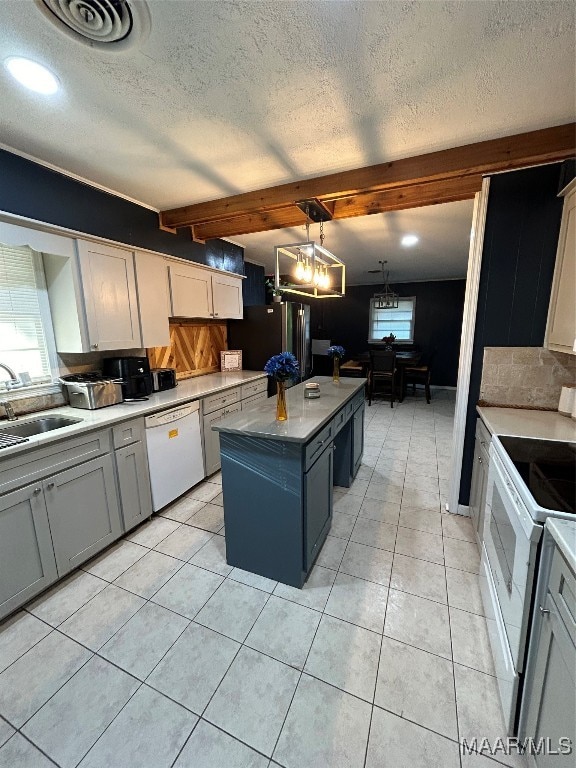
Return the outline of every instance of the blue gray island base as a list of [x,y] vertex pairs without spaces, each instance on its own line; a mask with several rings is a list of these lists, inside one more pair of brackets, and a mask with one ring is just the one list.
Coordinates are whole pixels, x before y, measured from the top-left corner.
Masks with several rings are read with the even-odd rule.
[[221,421],[213,427],[220,432],[220,444],[227,558],[228,564],[298,588],[303,586],[329,532],[332,518],[332,484],[349,486],[356,475],[362,459],[364,426],[364,379],[341,379],[339,384],[326,377],[317,377],[322,393],[320,400],[304,400],[302,384],[288,390],[288,422],[275,422],[275,399],[271,397],[267,404]]

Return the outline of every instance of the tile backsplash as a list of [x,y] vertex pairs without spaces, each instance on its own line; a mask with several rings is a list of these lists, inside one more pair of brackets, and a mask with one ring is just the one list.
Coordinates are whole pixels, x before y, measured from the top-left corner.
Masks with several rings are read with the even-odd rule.
[[551,351],[538,347],[485,347],[480,392],[480,404],[489,406],[519,407],[552,410],[557,410],[562,386],[576,386],[576,356]]

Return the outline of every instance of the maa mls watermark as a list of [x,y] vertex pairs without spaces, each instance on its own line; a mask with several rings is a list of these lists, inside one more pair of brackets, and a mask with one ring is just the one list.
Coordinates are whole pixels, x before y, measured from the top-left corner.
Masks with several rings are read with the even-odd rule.
[[491,740],[486,737],[480,738],[474,737],[473,739],[461,739],[461,754],[481,754],[490,756],[523,754],[552,756],[557,755],[571,755],[575,749],[571,737],[560,737],[556,739],[545,737],[535,739],[531,737],[520,739],[516,737],[498,738]]

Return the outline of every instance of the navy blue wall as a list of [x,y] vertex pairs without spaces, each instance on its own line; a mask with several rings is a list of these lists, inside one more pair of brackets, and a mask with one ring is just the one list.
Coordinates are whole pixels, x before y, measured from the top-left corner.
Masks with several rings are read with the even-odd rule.
[[243,274],[243,249],[226,241],[212,240],[205,245],[193,242],[189,230],[181,230],[176,235],[158,229],[158,217],[155,212],[141,206],[95,188],[6,151],[0,149],[0,210],[105,238],[187,259],[193,261]]
[[[414,342],[426,356],[436,348],[432,371],[432,384],[450,386],[456,386],[465,288],[465,280],[450,280],[407,283],[394,283],[393,288],[400,296],[416,296],[416,310],[414,330]],[[344,298],[310,301],[312,337],[331,339],[333,344],[341,344],[347,351],[347,358],[368,350],[369,307],[370,299],[382,286],[372,285],[348,286]]]
[[265,268],[247,261],[244,264],[246,279],[243,283],[243,300],[244,306],[261,305],[266,304],[265,273]]
[[474,453],[474,436],[482,371],[484,346],[543,346],[562,211],[563,199],[557,197],[561,164],[553,164],[491,177],[482,259],[470,384],[459,503],[468,505]]

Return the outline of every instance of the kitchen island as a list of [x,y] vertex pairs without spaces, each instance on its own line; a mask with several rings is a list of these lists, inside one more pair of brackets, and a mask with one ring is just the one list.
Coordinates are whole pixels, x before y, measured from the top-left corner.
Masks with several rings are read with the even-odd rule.
[[242,413],[221,420],[212,427],[220,433],[220,443],[227,558],[229,564],[296,587],[303,585],[329,532],[332,518],[332,484],[350,486],[361,463],[364,435],[364,379],[343,378],[337,383],[327,376],[311,379],[320,385],[321,396],[317,399],[304,399],[304,384],[297,385],[287,391],[288,421],[277,422],[275,397]]

